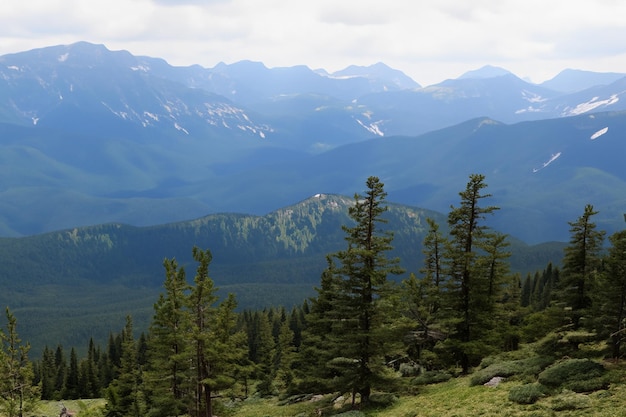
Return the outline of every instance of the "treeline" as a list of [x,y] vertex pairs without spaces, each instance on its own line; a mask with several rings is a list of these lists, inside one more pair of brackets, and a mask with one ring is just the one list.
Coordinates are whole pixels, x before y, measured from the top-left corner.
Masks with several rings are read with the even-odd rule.
[[445,236],[436,221],[428,219],[428,232],[423,243],[424,266],[399,284],[389,277],[402,273],[398,258],[389,258],[394,234],[385,228],[386,194],[379,178],[369,177],[365,195],[356,194],[350,211],[351,226],[343,226],[347,248],[327,255],[327,266],[321,276],[317,296],[290,310],[278,308],[236,313],[236,299],[232,294],[220,302],[208,270],[213,256],[210,251],[192,248],[197,267],[192,281],[174,259],[164,260],[164,291],[155,302],[153,319],[147,333],[134,338],[131,316],[120,334],[110,336],[106,350],[89,343],[86,357],[79,361],[73,348],[68,359],[62,347],[44,349],[42,359],[32,364],[27,359],[28,346],[19,345],[14,318],[7,309],[9,324],[2,354],[2,375],[16,375],[15,369],[21,369],[20,383],[0,382],[0,405],[8,416],[17,404],[30,404],[26,397],[52,399],[106,396],[105,416],[213,416],[226,399],[244,398],[254,394],[289,396],[333,392],[350,393],[353,405],[375,402],[377,393],[411,393],[418,377],[431,381],[472,372],[486,357],[517,350],[524,343],[537,342],[542,356],[583,358],[592,354],[582,347],[587,343],[601,346],[600,356],[617,359],[621,358],[626,306],[626,230],[610,236],[608,250],[603,246],[605,233],[596,229],[593,206],[587,205],[582,216],[570,223],[571,239],[565,250],[562,269],[549,265],[543,270],[525,277],[510,272],[507,237],[486,227],[485,220],[499,209],[483,203],[489,197],[483,175],[471,175],[458,205],[450,209]]

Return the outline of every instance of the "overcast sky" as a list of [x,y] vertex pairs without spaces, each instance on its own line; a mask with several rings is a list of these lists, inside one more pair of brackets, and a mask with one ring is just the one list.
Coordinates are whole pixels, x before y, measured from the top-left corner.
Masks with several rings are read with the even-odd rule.
[[626,0],[232,0],[0,0],[0,55],[48,46],[85,41],[102,44],[113,50],[125,49],[134,54],[163,58],[173,65],[199,64],[210,68],[220,62],[233,63],[242,60],[260,61],[270,68],[304,64],[313,69],[322,68],[332,72],[350,65],[369,65],[381,62],[404,72],[422,85],[430,85],[489,64],[505,68],[536,83],[549,79],[565,68],[572,68],[603,72],[626,72]]

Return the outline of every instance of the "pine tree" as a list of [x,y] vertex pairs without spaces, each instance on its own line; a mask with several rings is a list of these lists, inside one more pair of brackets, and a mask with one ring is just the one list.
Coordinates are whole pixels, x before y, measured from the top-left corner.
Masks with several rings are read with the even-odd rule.
[[[435,344],[442,339],[443,335],[439,326],[438,315],[441,304],[442,290],[444,279],[443,262],[444,250],[447,244],[446,240],[439,230],[439,226],[432,218],[427,218],[428,231],[423,241],[424,266],[419,271],[424,275],[420,280],[413,274],[407,279],[402,282],[402,293],[403,317],[406,321],[407,333],[405,339],[408,343],[408,353],[410,358],[426,368],[430,367],[434,358],[431,351]],[[423,352],[431,353],[424,357]]]
[[75,399],[79,398],[79,371],[78,360],[76,352],[73,347],[70,352],[70,361],[67,378],[64,392],[63,397],[69,399]]
[[273,361],[275,354],[276,343],[272,333],[272,326],[268,310],[255,314],[255,339],[253,342],[255,346],[255,356],[253,360],[256,364],[257,377],[260,381],[257,388],[261,395],[269,395],[274,394],[272,383],[275,375],[274,365]]
[[626,336],[626,230],[615,233],[609,237],[611,244],[606,262],[607,268],[600,276],[600,287],[594,298],[595,312],[596,321],[600,330],[600,336],[608,340],[611,347],[611,357],[617,361],[621,356],[623,340]]
[[581,320],[591,306],[592,299],[591,295],[596,276],[601,262],[600,252],[602,248],[605,232],[596,230],[596,226],[591,217],[599,212],[593,210],[593,206],[588,204],[585,208],[583,214],[574,222],[569,222],[570,228],[570,244],[565,248],[559,298],[567,307],[571,308],[571,319],[575,330],[581,326]]
[[63,399],[63,394],[65,390],[65,385],[68,371],[67,366],[65,355],[62,346],[58,345],[54,355],[54,364],[55,368],[54,383],[54,398],[58,400]]
[[137,352],[136,345],[133,334],[133,325],[131,316],[127,316],[126,320],[126,324],[122,333],[122,347],[119,376],[112,383],[108,388],[106,394],[107,402],[105,413],[107,417],[144,417],[144,403],[141,390],[142,383],[141,372],[137,359]]
[[485,260],[481,256],[487,241],[491,236],[486,226],[482,222],[487,214],[491,214],[499,208],[492,206],[482,207],[480,204],[483,199],[491,197],[491,194],[482,194],[487,185],[484,181],[485,177],[479,174],[471,174],[465,190],[459,193],[461,200],[459,207],[452,207],[448,217],[448,223],[450,227],[450,239],[446,250],[447,276],[446,288],[447,304],[449,338],[445,341],[460,364],[463,373],[467,373],[470,367],[480,359],[488,349],[488,345],[479,341],[485,338],[492,327],[494,301],[493,290],[495,277],[491,276],[492,269],[485,267]]
[[195,386],[195,400],[192,414],[199,416],[212,417],[213,413],[213,397],[219,391],[230,387],[234,384],[237,366],[245,355],[245,338],[242,332],[235,334],[236,320],[234,314],[236,304],[234,296],[230,295],[218,307],[214,306],[218,299],[217,290],[208,272],[212,256],[209,250],[203,250],[193,247],[193,258],[198,262],[194,283],[188,298],[188,306],[191,317],[191,326],[190,330],[192,354],[192,364],[196,371],[194,380]]
[[293,365],[295,360],[295,355],[296,349],[294,345],[294,334],[286,320],[281,325],[276,346],[274,358],[274,364],[276,371],[276,375],[275,379],[280,392],[286,392],[292,386],[294,379]]
[[302,334],[302,343],[294,365],[298,388],[299,392],[314,392],[318,393],[327,392],[331,389],[330,383],[337,375],[327,364],[335,357],[339,356],[340,352],[332,338],[333,309],[336,304],[339,284],[334,270],[335,266],[331,256],[327,256],[327,267],[321,274],[320,286],[315,289],[318,295],[310,300],[311,306],[306,301],[302,308],[309,312],[305,314],[305,328]]
[[176,261],[166,259],[163,264],[165,269],[165,294],[161,294],[154,306],[155,311],[150,328],[149,357],[149,369],[146,376],[147,400],[149,404],[149,415],[159,417],[184,415],[190,407],[188,395],[191,387],[185,385],[189,378],[189,361],[190,357],[188,333],[190,326],[190,317],[186,305],[186,293],[189,289],[183,268],[179,268]]
[[349,210],[349,214],[355,225],[342,227],[346,234],[347,248],[332,255],[339,262],[334,270],[338,293],[331,311],[332,321],[331,333],[336,346],[342,355],[330,360],[329,365],[340,375],[337,379],[340,388],[352,391],[354,400],[356,394],[360,395],[361,403],[365,405],[369,403],[372,387],[384,380],[383,356],[390,344],[396,340],[385,332],[388,319],[381,301],[390,293],[390,283],[387,279],[389,274],[396,274],[401,272],[398,259],[388,259],[386,253],[392,249],[393,234],[379,229],[380,225],[386,223],[382,216],[388,208],[384,204],[386,194],[383,183],[376,177],[369,177],[366,182],[367,190],[364,196],[355,194],[355,204]]
[[47,345],[45,346],[43,351],[40,369],[41,383],[41,398],[44,400],[52,400],[54,392],[54,380],[55,374],[54,357],[52,352]]
[[0,355],[0,412],[7,417],[22,417],[36,408],[40,393],[38,389],[32,385],[33,375],[33,367],[28,358],[30,344],[23,344],[17,332],[17,320],[7,306],[6,310],[7,326],[7,333],[0,331],[0,340],[1,344]]

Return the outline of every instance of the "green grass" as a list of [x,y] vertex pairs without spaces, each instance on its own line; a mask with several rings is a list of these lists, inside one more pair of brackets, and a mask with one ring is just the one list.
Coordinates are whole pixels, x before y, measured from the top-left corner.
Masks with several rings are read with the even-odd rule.
[[[509,400],[509,392],[511,388],[523,385],[521,381],[502,382],[498,387],[492,388],[479,385],[470,387],[470,377],[464,377],[437,384],[420,387],[418,395],[402,397],[388,408],[362,410],[367,417],[466,417],[470,416],[493,417],[507,416],[512,417],[541,417],[545,416],[574,417],[592,416],[603,417],[626,416],[626,385],[616,384],[607,389],[588,394],[580,394],[565,390],[552,395],[543,397],[533,404],[518,404]],[[237,405],[232,417],[315,417],[317,408],[326,408],[327,402],[305,402],[281,407],[276,399],[251,399]]]
[[[586,394],[575,393],[567,390],[543,397],[533,404],[518,404],[509,400],[510,389],[523,385],[521,381],[504,382],[494,388],[486,387],[481,385],[471,386],[469,377],[455,378],[443,383],[421,386],[417,395],[404,396],[390,406],[383,408],[361,410],[366,417],[469,417],[473,416],[490,417],[506,416],[511,417],[584,417],[588,416],[603,417],[626,416],[626,377],[623,372],[626,368],[617,370],[621,374],[620,382],[612,385],[609,389]],[[221,409],[220,417],[318,417],[317,410],[321,408],[326,416],[346,410],[333,409],[331,395],[315,401],[309,400],[284,406],[277,398],[250,398],[244,401],[232,403]],[[102,417],[99,413],[105,403],[104,399],[88,400],[42,401],[38,410],[32,416],[59,416],[62,402],[69,410],[77,412],[77,417]]]
[[33,413],[33,416],[58,416],[60,413],[63,405],[71,412],[75,412],[77,417],[101,417],[101,411],[105,404],[105,399],[85,399],[83,400],[73,400],[51,401],[41,401],[39,406],[37,412]]

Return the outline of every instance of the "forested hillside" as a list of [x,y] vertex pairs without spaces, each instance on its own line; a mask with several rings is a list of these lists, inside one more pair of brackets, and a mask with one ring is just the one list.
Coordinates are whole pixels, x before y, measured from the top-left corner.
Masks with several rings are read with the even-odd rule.
[[[173,258],[163,260],[162,287],[154,300],[149,325],[139,336],[132,315],[127,315],[122,331],[110,334],[106,349],[89,337],[85,356],[81,360],[73,347],[68,358],[62,342],[43,350],[42,357],[33,364],[28,358],[30,347],[18,333],[18,315],[6,308],[7,330],[2,334],[0,408],[8,417],[34,411],[38,399],[104,397],[107,403],[93,415],[141,416],[237,414],[247,398],[280,397],[285,405],[307,400],[310,415],[332,415],[349,410],[379,410],[392,407],[398,397],[413,397],[423,386],[469,375],[469,385],[499,384],[506,378],[509,402],[521,405],[536,403],[544,398],[553,398],[553,409],[586,409],[590,393],[611,397],[623,379],[623,370],[608,363],[622,358],[626,291],[626,233],[622,231],[607,236],[593,221],[598,212],[589,203],[578,218],[569,222],[571,236],[560,267],[550,263],[533,275],[512,272],[511,253],[514,248],[509,237],[489,227],[486,219],[498,215],[499,207],[492,205],[484,175],[473,174],[446,218],[426,217],[423,225],[421,266],[415,271],[405,271],[394,250],[395,238],[389,215],[399,208],[387,204],[383,183],[376,177],[368,177],[366,191],[347,204],[346,222],[338,225],[344,242],[327,254],[313,297],[289,308],[246,309],[237,313],[237,296],[219,294],[213,278],[213,251],[192,246],[192,267],[186,268]],[[576,394],[571,398],[561,396],[565,390]],[[77,233],[68,233],[75,242]]]
[[[352,198],[336,195],[318,195],[263,216],[235,214],[215,214],[191,221],[148,227],[135,227],[119,224],[110,224],[79,228],[23,238],[0,238],[0,283],[3,288],[0,304],[11,306],[24,324],[24,334],[37,350],[59,340],[66,340],[65,345],[75,344],[91,334],[100,340],[123,324],[120,312],[133,315],[137,328],[144,329],[150,318],[152,303],[159,290],[164,274],[162,263],[165,258],[174,258],[183,266],[193,265],[190,248],[194,246],[210,249],[213,255],[211,266],[212,277],[223,294],[235,292],[241,309],[283,305],[288,308],[311,296],[325,265],[325,254],[338,250],[345,243],[341,225],[349,224],[348,209],[353,203]],[[389,203],[389,210],[384,214],[388,222],[384,227],[395,233],[392,255],[400,258],[402,267],[409,273],[418,271],[422,264],[422,241],[428,228],[426,219],[430,217],[440,222],[445,230],[442,214],[418,208]],[[512,238],[512,269],[525,274],[543,268],[549,262],[559,263],[562,257],[562,244],[552,243],[530,246]]]

